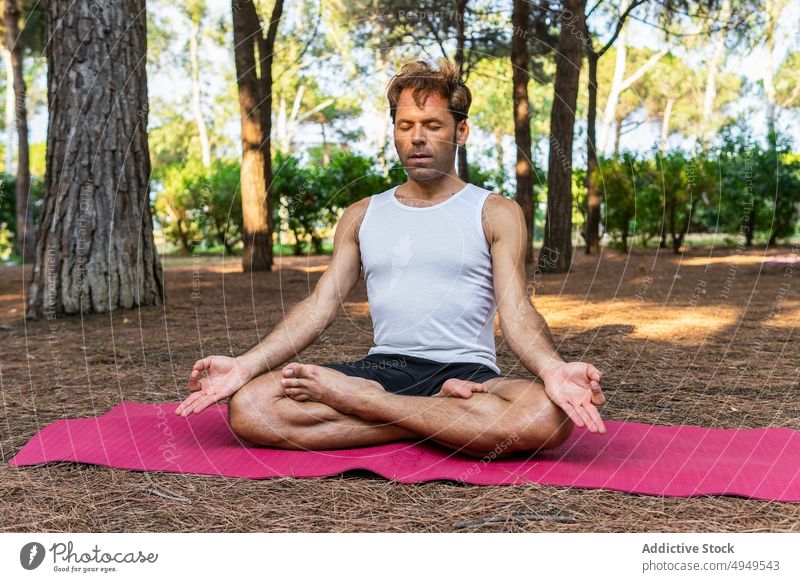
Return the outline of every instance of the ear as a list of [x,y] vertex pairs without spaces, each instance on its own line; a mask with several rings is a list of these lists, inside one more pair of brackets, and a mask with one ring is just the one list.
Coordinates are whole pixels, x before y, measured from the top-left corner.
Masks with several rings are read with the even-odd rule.
[[466,143],[469,133],[469,127],[466,119],[458,123],[456,130],[456,142],[458,146],[462,146]]

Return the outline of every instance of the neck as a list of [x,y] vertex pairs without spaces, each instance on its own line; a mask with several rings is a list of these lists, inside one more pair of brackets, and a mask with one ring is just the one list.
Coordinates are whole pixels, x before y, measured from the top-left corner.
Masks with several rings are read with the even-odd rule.
[[408,178],[401,188],[403,195],[423,199],[432,199],[454,193],[463,188],[467,183],[462,180],[454,173],[444,175],[437,179],[421,182]]

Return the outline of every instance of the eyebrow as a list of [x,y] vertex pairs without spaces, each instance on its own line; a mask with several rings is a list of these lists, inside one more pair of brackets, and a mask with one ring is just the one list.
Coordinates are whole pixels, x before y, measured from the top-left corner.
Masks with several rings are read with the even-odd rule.
[[[444,123],[442,122],[444,121],[437,117],[430,117],[420,120],[422,123],[435,122],[440,123]],[[398,117],[396,123],[408,122],[411,123],[414,121],[402,117]]]

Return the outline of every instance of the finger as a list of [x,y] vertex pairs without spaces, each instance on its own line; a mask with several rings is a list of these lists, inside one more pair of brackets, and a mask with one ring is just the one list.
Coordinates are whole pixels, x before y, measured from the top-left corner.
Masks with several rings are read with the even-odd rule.
[[606,398],[598,382],[592,381],[591,385],[592,393],[591,402],[596,405],[602,405],[606,403]]
[[594,366],[588,363],[588,374],[590,379],[594,380],[599,383],[603,374]]
[[586,412],[591,418],[596,429],[591,431],[601,434],[604,434],[606,431],[604,424],[600,415],[596,408],[592,405],[587,403],[582,406]]
[[213,395],[207,394],[203,394],[197,399],[196,399],[191,408],[186,412],[186,416],[191,414],[195,414],[200,412],[216,401]]
[[561,407],[567,414],[574,423],[577,426],[582,428],[585,427],[585,422],[575,409],[575,407],[570,402],[565,402]]
[[189,377],[188,387],[190,391],[195,391],[203,388],[198,383],[203,376],[204,371],[210,370],[211,366],[211,356],[195,361]]
[[194,392],[202,389],[201,383],[203,378],[200,371],[193,369],[189,376],[188,383],[188,387],[189,391]]
[[202,372],[211,369],[211,356],[207,357],[196,361],[193,367],[193,371]]
[[187,398],[177,407],[175,412],[179,415],[183,415],[182,413],[190,407],[201,395],[201,393],[197,392],[191,395]]
[[586,428],[592,432],[597,432],[598,428],[596,425],[594,419],[590,415],[584,405],[578,404],[575,408],[577,412],[580,416],[583,421]]

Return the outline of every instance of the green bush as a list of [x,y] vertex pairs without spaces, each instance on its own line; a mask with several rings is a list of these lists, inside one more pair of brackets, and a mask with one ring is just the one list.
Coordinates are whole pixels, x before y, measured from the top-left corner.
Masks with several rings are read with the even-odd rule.
[[183,254],[190,254],[196,246],[209,247],[222,244],[228,252],[233,252],[236,244],[241,240],[242,212],[239,188],[240,167],[238,161],[215,160],[207,169],[198,159],[190,158],[182,163],[173,163],[159,168],[154,174],[154,189],[157,193],[155,203],[155,217],[162,228],[167,240],[177,245]]
[[[734,126],[721,133],[721,146],[715,150],[698,150],[693,156],[676,149],[663,155],[655,151],[645,157],[626,152],[619,156],[600,160],[597,176],[603,195],[604,225],[614,244],[626,250],[630,236],[638,235],[644,247],[655,237],[661,245],[679,253],[687,234],[704,232],[743,236],[742,243],[751,245],[756,234],[771,243],[796,235],[800,210],[800,156],[791,153],[787,140],[778,139],[776,148],[762,146],[750,138],[747,132]],[[737,240],[727,235],[723,240],[727,244]]]
[[[16,240],[16,176],[0,173],[0,260],[6,261],[17,256],[19,251],[15,248]],[[30,203],[33,216],[34,226],[38,224],[38,217],[41,211],[43,196],[43,180],[35,175],[31,175]]]

